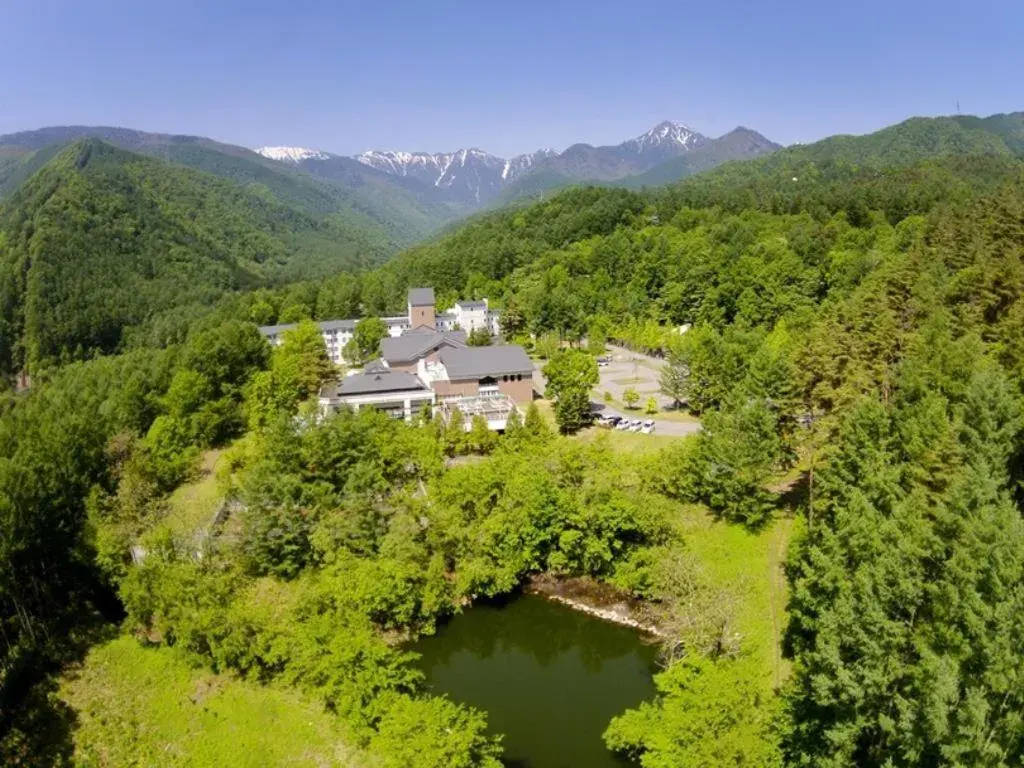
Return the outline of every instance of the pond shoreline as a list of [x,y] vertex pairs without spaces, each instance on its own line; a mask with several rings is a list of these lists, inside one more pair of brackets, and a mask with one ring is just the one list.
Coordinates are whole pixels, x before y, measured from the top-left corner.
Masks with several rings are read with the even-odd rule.
[[630,627],[657,638],[664,638],[662,630],[653,623],[643,618],[640,608],[640,602],[608,585],[588,579],[575,577],[561,578],[546,574],[532,576],[524,586],[523,593],[537,595],[608,622]]

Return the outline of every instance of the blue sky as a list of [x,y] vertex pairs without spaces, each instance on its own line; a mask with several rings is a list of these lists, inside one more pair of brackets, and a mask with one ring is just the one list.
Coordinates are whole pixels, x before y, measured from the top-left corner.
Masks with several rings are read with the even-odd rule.
[[617,143],[668,117],[714,137],[742,123],[782,143],[814,140],[834,133],[864,133],[911,116],[962,112],[980,114],[1024,109],[1024,3],[1019,0],[907,0],[712,2],[607,2],[603,0],[434,2],[291,0],[287,2],[216,0],[1,0],[0,5],[0,133],[58,124],[112,124],[148,130],[197,134],[247,146],[288,144],[351,154],[368,148],[438,151],[473,146],[504,155],[577,142]]

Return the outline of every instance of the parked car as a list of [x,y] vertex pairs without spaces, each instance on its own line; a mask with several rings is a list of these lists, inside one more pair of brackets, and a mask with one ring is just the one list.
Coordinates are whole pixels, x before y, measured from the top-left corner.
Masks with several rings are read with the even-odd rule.
[[622,421],[622,417],[615,415],[608,415],[604,417],[606,425],[610,428],[614,428]]
[[655,428],[655,422],[650,419],[643,421],[641,431],[644,434],[650,434],[654,432]]
[[630,427],[630,431],[635,432],[640,432],[643,426],[642,420],[637,419],[632,421]]
[[599,356],[596,360],[599,367],[603,367],[607,366],[610,362],[608,358],[603,356]]
[[619,431],[623,431],[628,430],[631,426],[631,420],[629,419],[623,418],[616,424],[615,429]]

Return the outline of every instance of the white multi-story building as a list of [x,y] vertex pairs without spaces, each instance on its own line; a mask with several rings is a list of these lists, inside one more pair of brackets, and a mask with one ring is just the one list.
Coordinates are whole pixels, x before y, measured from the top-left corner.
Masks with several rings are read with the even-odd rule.
[[[457,302],[452,310],[437,314],[433,288],[416,288],[410,290],[408,296],[407,315],[383,318],[390,337],[397,338],[407,331],[423,327],[430,327],[440,331],[464,330],[467,334],[478,328],[484,328],[493,336],[500,335],[500,311],[489,309],[488,300]],[[318,323],[323,334],[329,358],[337,365],[343,364],[343,348],[352,339],[357,320],[352,319],[322,321]],[[275,346],[281,343],[285,332],[295,328],[297,323],[260,327],[260,332]]]
[[500,336],[500,328],[499,324],[500,312],[489,308],[487,298],[480,301],[465,301],[456,303],[452,310],[437,314],[436,319],[436,328],[441,331],[462,330],[469,333],[479,328],[485,329],[493,336]]

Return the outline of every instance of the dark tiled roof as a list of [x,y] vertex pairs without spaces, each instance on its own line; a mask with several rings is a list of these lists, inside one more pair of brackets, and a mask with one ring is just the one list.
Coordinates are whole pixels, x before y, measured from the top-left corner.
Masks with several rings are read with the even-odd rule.
[[454,380],[465,379],[477,379],[489,376],[516,374],[532,375],[533,365],[521,346],[514,345],[503,345],[499,346],[469,347],[442,350],[439,354],[439,360],[446,368],[449,378]]
[[386,364],[381,360],[376,360],[366,364],[363,369],[363,373],[367,374],[374,373],[385,372],[389,370]]
[[428,330],[414,329],[404,333],[399,337],[383,339],[381,343],[381,357],[389,363],[406,363],[418,360],[430,352],[445,344],[456,346],[464,346],[466,341],[466,334],[460,331],[446,332],[439,332],[435,330]]
[[459,301],[458,306],[465,310],[481,310],[486,309],[487,305],[486,301]]
[[415,307],[422,306],[431,306],[435,305],[435,297],[433,288],[411,288],[408,293],[408,304]]
[[384,370],[350,375],[336,382],[324,385],[321,391],[321,397],[334,398],[355,395],[410,391],[430,391],[414,374],[400,371]]

